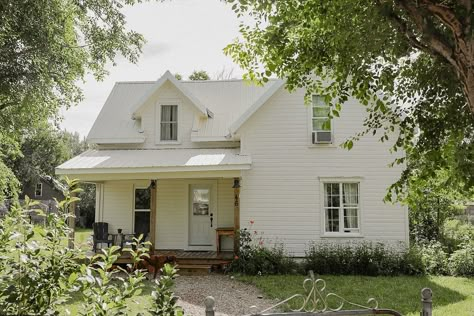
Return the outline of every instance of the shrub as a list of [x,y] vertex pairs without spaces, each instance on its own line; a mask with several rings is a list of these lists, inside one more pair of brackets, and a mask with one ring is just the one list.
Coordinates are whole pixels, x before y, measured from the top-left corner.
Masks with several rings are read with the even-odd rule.
[[176,297],[171,289],[174,284],[174,279],[178,276],[177,269],[173,266],[169,264],[165,264],[161,271],[161,276],[159,280],[155,280],[155,288],[152,293],[153,301],[152,307],[149,311],[152,315],[167,316],[180,316],[184,315],[182,308],[175,305],[179,297]]
[[375,276],[380,275],[396,275],[408,272],[406,260],[410,258],[405,252],[398,249],[387,248],[382,244],[375,244],[364,242],[360,243],[347,244],[312,243],[306,253],[306,257],[304,261],[304,266],[305,270],[312,270],[318,274],[334,274],[339,275],[354,274]]
[[[284,274],[295,273],[298,271],[298,264],[291,258],[285,250],[283,244],[276,244],[269,248],[265,246],[263,238],[254,230],[252,234],[250,229],[244,228],[239,231],[239,241],[240,245],[239,250],[239,255],[234,258],[229,268],[230,271],[252,275]],[[252,226],[253,221],[249,222]],[[257,236],[256,240],[253,239]]]
[[145,274],[143,270],[137,269],[138,263],[146,253],[147,248],[145,243],[141,242],[142,235],[140,238],[134,240],[133,244],[136,251],[130,250],[133,264],[128,267],[131,273],[113,264],[118,259],[120,246],[112,246],[106,250],[102,248],[102,254],[98,254],[92,258],[92,262],[89,266],[81,265],[80,275],[71,274],[70,280],[75,281],[80,284],[75,289],[80,290],[83,300],[80,315],[125,315],[127,305],[126,300],[140,294],[143,286],[142,282],[145,278]]
[[433,275],[444,274],[448,274],[448,254],[444,251],[442,246],[440,242],[431,242],[418,247],[420,254],[423,266],[424,272]]
[[418,275],[425,274],[425,269],[420,250],[418,246],[414,245],[413,244],[405,253],[404,251],[403,260],[403,266],[404,268],[402,273],[404,274],[411,275]]
[[[82,257],[77,250],[68,249],[65,245],[70,232],[67,222],[70,217],[68,210],[71,203],[77,201],[77,198],[71,197],[70,193],[76,193],[80,190],[76,189],[66,193],[64,201],[60,202],[57,214],[53,213],[47,215],[39,213],[45,217],[45,226],[35,226],[30,223],[29,213],[31,208],[37,204],[26,197],[23,207],[17,204],[0,221],[0,309],[2,313],[16,315],[39,315],[54,314],[58,306],[63,303],[69,297],[68,292],[72,282],[69,278],[70,274],[78,269],[78,260]],[[70,181],[69,186],[74,188],[78,182]]]
[[466,242],[462,244],[460,248],[453,253],[449,259],[449,270],[452,275],[459,276],[474,276],[474,242],[470,241],[471,242]]
[[445,222],[443,228],[443,240],[442,238],[443,245],[445,245],[448,253],[452,253],[460,248],[461,244],[474,239],[474,225],[469,223],[465,223],[457,219],[452,219]]

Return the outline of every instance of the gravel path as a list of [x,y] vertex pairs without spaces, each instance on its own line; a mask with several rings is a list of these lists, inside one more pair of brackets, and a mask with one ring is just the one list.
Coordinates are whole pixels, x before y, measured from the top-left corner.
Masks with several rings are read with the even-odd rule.
[[262,297],[262,293],[254,286],[237,281],[228,276],[216,274],[202,276],[181,276],[176,279],[175,294],[180,297],[178,304],[184,309],[185,315],[200,316],[205,316],[204,300],[208,296],[213,296],[216,302],[216,315],[222,316],[233,315],[246,315],[250,314],[250,307],[254,305],[257,306],[259,311],[273,305],[276,301],[257,297]]

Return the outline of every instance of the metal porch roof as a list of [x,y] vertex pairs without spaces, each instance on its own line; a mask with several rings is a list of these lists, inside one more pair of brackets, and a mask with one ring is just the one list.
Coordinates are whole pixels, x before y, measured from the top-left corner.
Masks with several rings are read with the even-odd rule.
[[90,150],[83,153],[62,164],[56,168],[56,174],[79,174],[102,173],[123,173],[148,172],[200,171],[221,170],[238,170],[249,169],[251,164],[251,160],[250,156],[239,154],[239,149],[164,149],[142,150],[133,149],[135,150]]

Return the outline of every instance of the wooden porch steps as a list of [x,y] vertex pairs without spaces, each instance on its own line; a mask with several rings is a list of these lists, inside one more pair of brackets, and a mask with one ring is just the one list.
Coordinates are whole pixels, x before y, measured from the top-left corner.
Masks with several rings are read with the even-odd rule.
[[179,269],[179,274],[182,275],[205,275],[209,274],[212,270],[212,265],[200,264],[177,264],[177,269]]

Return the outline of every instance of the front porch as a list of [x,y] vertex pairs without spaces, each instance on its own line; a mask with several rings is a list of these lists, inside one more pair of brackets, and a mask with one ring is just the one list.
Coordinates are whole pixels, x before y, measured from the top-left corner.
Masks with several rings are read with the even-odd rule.
[[[175,256],[177,266],[180,270],[180,273],[192,273],[205,274],[211,271],[222,271],[226,265],[230,264],[234,256],[233,252],[229,251],[221,252],[217,253],[216,251],[195,251],[173,250],[155,250],[153,255],[162,256]],[[125,251],[116,262],[118,264],[127,264],[131,263],[130,255]]]

